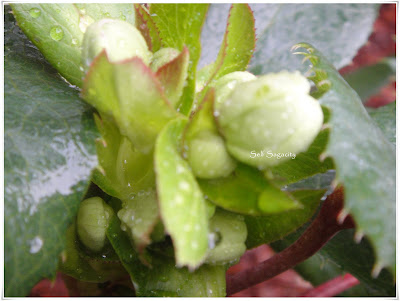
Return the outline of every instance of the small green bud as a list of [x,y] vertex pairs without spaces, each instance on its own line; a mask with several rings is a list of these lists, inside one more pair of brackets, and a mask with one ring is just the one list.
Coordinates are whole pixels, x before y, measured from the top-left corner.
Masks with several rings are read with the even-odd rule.
[[181,53],[176,49],[172,48],[163,48],[158,51],[154,53],[150,66],[153,71],[156,72],[159,68],[173,60]]
[[209,250],[205,262],[213,264],[231,264],[236,262],[246,250],[245,242],[247,237],[247,228],[243,216],[221,210],[218,210],[210,220]]
[[215,113],[218,118],[220,128],[226,140],[228,150],[237,160],[262,169],[279,164],[285,160],[289,160],[293,156],[280,156],[276,154],[295,154],[305,151],[316,137],[321,128],[323,121],[323,112],[318,102],[309,95],[310,87],[309,81],[298,72],[291,73],[284,71],[279,73],[262,76],[255,80],[238,84],[230,95],[223,102]]
[[221,103],[225,100],[234,89],[237,84],[244,82],[250,81],[256,79],[256,76],[248,72],[244,71],[236,71],[238,72],[233,72],[226,75],[218,79],[212,86],[215,87],[215,108],[218,108]]
[[200,132],[190,139],[188,143],[187,159],[196,177],[206,179],[211,179],[228,176],[236,167],[236,162],[227,152],[223,138],[213,132],[205,130]]
[[140,57],[147,65],[150,61],[151,57],[151,52],[149,51],[145,40],[139,31],[133,26],[127,22],[121,20],[107,19],[102,19],[90,25],[87,29],[84,36],[82,44],[82,63],[86,72],[89,69],[90,65],[95,57],[105,48],[108,58],[112,62],[116,62],[125,60],[134,57]]
[[105,203],[100,197],[94,197],[85,200],[81,203],[78,211],[77,220],[77,228],[78,236],[81,241],[86,247],[92,251],[97,252],[101,250],[104,246],[106,237],[106,230],[108,226],[109,219],[113,212],[112,208]]

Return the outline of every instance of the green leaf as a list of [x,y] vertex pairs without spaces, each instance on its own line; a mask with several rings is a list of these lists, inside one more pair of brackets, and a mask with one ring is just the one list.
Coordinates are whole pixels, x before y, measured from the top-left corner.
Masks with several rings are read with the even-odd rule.
[[174,245],[176,257],[176,261],[179,266],[188,265],[191,269],[200,265],[204,259],[207,251],[208,241],[208,225],[206,205],[199,187],[193,175],[187,162],[182,158],[178,149],[180,145],[183,131],[187,121],[183,119],[177,119],[169,123],[161,132],[157,140],[155,150],[155,164],[157,188],[161,216],[167,232],[171,235]]
[[248,249],[250,249],[265,243],[269,243],[280,239],[298,228],[310,219],[319,205],[321,199],[325,192],[325,190],[302,190],[293,192],[293,196],[303,205],[303,208],[269,216],[262,216],[258,217],[254,216],[245,216],[245,221],[247,226],[248,232],[246,243]]
[[171,47],[182,51],[185,45],[188,47],[190,56],[187,84],[182,95],[182,104],[180,108],[180,113],[187,115],[191,109],[194,97],[196,78],[196,73],[197,63],[199,59],[201,46],[200,41],[201,30],[208,8],[209,4],[174,4],[170,3],[166,4],[156,3],[150,5],[150,14],[159,32],[162,43],[162,47]]
[[[371,270],[374,264],[374,253],[371,245],[364,238],[358,245],[354,241],[354,230],[346,230],[340,232],[334,237],[317,253],[313,257],[298,265],[297,270],[304,276],[306,280],[311,280],[314,284],[318,279],[322,280],[326,272],[325,265],[334,265],[336,271],[341,272],[348,272],[358,279],[364,287],[368,295],[384,297],[392,296],[396,296],[395,283],[393,278],[388,270],[384,269],[376,279],[371,276]],[[273,248],[280,251],[292,244],[304,231],[300,230],[281,240],[272,244]],[[310,266],[309,260],[320,263],[319,269],[315,270],[304,270]],[[316,279],[314,277],[321,277]]]
[[219,206],[227,210],[242,214],[257,215],[262,215],[280,213],[299,208],[300,204],[287,192],[282,191],[272,183],[268,182],[263,176],[261,172],[251,167],[239,163],[233,174],[227,177],[210,180],[198,179],[198,182],[203,192],[210,201]]
[[223,41],[219,51],[218,56],[214,64],[214,74],[213,78],[217,79],[229,73],[236,71],[245,71],[251,59],[255,46],[256,41],[254,23],[255,22],[253,14],[248,4],[236,3],[238,4],[232,4],[229,14],[228,21]]
[[323,173],[333,168],[332,160],[328,159],[325,161],[321,162],[322,158],[320,156],[323,152],[325,150],[329,135],[329,130],[327,129],[321,131],[310,146],[307,151],[297,154],[294,159],[282,163],[266,171],[266,176],[280,183],[285,184],[293,183],[319,173]]
[[191,272],[186,268],[177,268],[173,257],[167,257],[154,254],[147,254],[147,258],[152,266],[145,266],[139,260],[137,254],[132,248],[129,240],[126,234],[121,229],[119,219],[113,218],[107,231],[107,236],[124,266],[129,273],[135,286],[137,296],[163,296],[212,297],[225,296],[225,276],[226,268],[223,266],[211,266],[205,264],[195,271]]
[[140,31],[145,39],[150,50],[154,53],[161,48],[161,39],[157,28],[152,18],[147,10],[141,4],[135,3],[134,5],[136,13],[136,26]]
[[386,85],[392,80],[395,80],[396,67],[395,58],[388,58],[383,60],[376,64],[360,68],[353,72],[343,76],[347,82],[358,94],[363,102],[365,102],[372,96],[379,93],[380,89]]
[[79,99],[77,91],[69,87],[43,59],[41,55],[32,45],[15,25],[11,14],[5,13],[4,114],[5,118],[4,129],[4,164],[5,260],[5,296],[25,296],[34,285],[43,277],[54,277],[57,265],[58,256],[64,247],[66,229],[75,216],[80,202],[87,188],[92,168],[97,164],[94,145],[94,140],[97,135],[90,108]]
[[81,50],[80,48],[84,33],[88,25],[103,18],[116,18],[125,19],[134,25],[134,9],[132,4],[53,4],[43,3],[37,4],[21,3],[11,4],[18,23],[24,32],[28,37],[40,50],[53,67],[54,67],[71,83],[79,87],[82,85],[83,69],[81,69]]
[[232,265],[237,263],[242,255],[246,251],[246,247],[245,243],[247,235],[247,229],[244,221],[244,217],[221,209],[218,209],[210,220],[210,227],[209,244],[210,248],[205,262],[213,264],[227,264]]
[[372,119],[376,122],[378,126],[383,132],[387,139],[394,145],[396,145],[396,101],[385,106],[375,109],[370,108],[368,111]]
[[[278,72],[282,70],[293,70],[298,69],[299,58],[291,56],[289,51],[292,45],[301,41],[305,41],[317,46],[337,68],[348,65],[356,54],[359,48],[365,44],[372,30],[379,6],[375,4],[336,4],[326,3],[294,4],[273,3],[267,4],[253,3],[249,5],[254,13],[257,40],[255,53],[250,64],[250,70],[256,74],[264,74],[270,72]],[[203,52],[199,63],[201,67],[210,64],[217,57],[219,46],[224,34],[226,21],[228,14],[229,4],[211,4],[202,35],[202,46],[208,50]]]
[[186,79],[189,61],[189,54],[188,50],[185,46],[180,55],[168,63],[159,68],[156,75],[160,82],[164,90],[166,97],[172,105],[176,108],[179,106],[179,101],[181,97]]
[[87,75],[82,92],[83,98],[105,115],[112,116],[119,127],[121,134],[127,136],[130,140],[135,148],[141,152],[148,154],[153,149],[156,138],[160,131],[168,121],[177,116],[176,112],[168,102],[163,94],[161,86],[151,69],[145,65],[141,59],[135,58],[119,63],[110,63],[104,51],[94,61]]
[[391,144],[369,116],[357,94],[346,82],[328,61],[323,57],[321,53],[310,45],[302,42],[294,47],[307,49],[306,55],[313,65],[314,76],[310,77],[321,90],[327,90],[320,100],[321,104],[327,107],[332,112],[328,124],[331,128],[329,140],[325,155],[333,158],[337,172],[337,180],[345,186],[345,199],[344,212],[351,213],[356,223],[359,237],[365,235],[370,239],[376,253],[376,263],[373,273],[378,274],[383,267],[387,267],[394,273],[395,269],[396,221],[395,213],[396,205],[396,188],[395,184],[396,172],[396,166],[395,147]]

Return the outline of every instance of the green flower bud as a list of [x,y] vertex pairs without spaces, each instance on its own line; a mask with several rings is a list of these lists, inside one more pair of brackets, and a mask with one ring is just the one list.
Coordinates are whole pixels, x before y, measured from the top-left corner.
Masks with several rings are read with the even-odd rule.
[[212,86],[215,87],[216,92],[215,93],[215,108],[219,109],[219,106],[229,95],[234,89],[237,84],[244,82],[250,81],[256,79],[256,76],[248,72],[244,71],[236,71],[238,72],[233,72],[226,75],[218,79]]
[[236,262],[246,250],[245,242],[247,237],[247,228],[243,216],[235,214],[222,210],[218,210],[210,220],[209,250],[205,262],[213,264],[231,264]]
[[154,53],[150,66],[153,71],[156,72],[159,68],[173,60],[181,53],[176,49],[172,48],[163,48],[158,51]]
[[205,130],[198,133],[192,138],[188,142],[187,159],[196,177],[206,179],[211,179],[228,176],[236,167],[236,162],[227,152],[223,138],[216,134],[210,131]]
[[100,197],[94,197],[85,200],[81,203],[78,211],[77,220],[77,230],[78,236],[81,241],[86,247],[92,251],[96,252],[100,251],[103,247],[105,243],[106,235],[106,230],[108,226],[109,219],[113,212],[112,208],[105,203]]
[[90,65],[95,57],[105,48],[108,58],[112,62],[116,62],[125,60],[134,57],[140,57],[147,65],[150,61],[151,57],[151,52],[149,51],[145,40],[139,31],[134,26],[127,22],[121,20],[107,19],[102,19],[90,25],[87,29],[84,36],[82,44],[82,63],[86,72],[89,69]]
[[262,76],[255,80],[236,85],[233,92],[223,102],[215,113],[218,118],[220,128],[226,140],[228,150],[237,160],[259,168],[265,168],[279,164],[285,160],[289,160],[293,156],[277,156],[277,154],[296,154],[306,150],[315,138],[320,130],[323,122],[323,112],[318,102],[309,95],[310,87],[309,81],[298,72],[291,73],[284,71],[279,73]]

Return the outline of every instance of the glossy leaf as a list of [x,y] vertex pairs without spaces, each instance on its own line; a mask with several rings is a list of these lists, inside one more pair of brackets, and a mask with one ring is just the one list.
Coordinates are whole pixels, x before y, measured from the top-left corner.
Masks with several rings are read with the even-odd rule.
[[98,163],[95,154],[94,143],[97,133],[92,117],[93,113],[90,108],[79,99],[77,91],[70,88],[44,60],[40,54],[15,25],[11,14],[6,12],[5,17],[4,115],[4,174],[5,250],[5,296],[25,296],[34,285],[43,277],[54,277],[59,255],[65,244],[65,231],[75,216],[80,202],[87,188],[92,168]]
[[282,163],[266,171],[266,175],[271,178],[280,183],[286,184],[293,183],[319,173],[325,172],[333,167],[332,161],[329,158],[325,161],[320,157],[324,150],[325,150],[329,135],[329,130],[327,129],[321,131],[310,146],[307,151],[297,154],[295,158]]
[[169,123],[162,131],[157,140],[155,151],[155,164],[157,188],[161,216],[167,232],[171,235],[174,245],[177,265],[182,266],[186,265],[193,269],[201,264],[205,257],[207,251],[208,239],[208,224],[206,206],[200,189],[193,175],[187,162],[181,157],[179,148],[182,137],[182,133],[187,122],[183,119],[177,119]]
[[368,66],[362,67],[355,71],[344,75],[343,77],[348,83],[358,94],[363,102],[365,102],[372,96],[379,93],[380,89],[390,82],[390,80],[395,80],[396,66],[395,57],[390,59],[385,59],[376,64]]
[[134,5],[136,13],[136,27],[139,29],[146,41],[150,50],[154,53],[161,48],[161,39],[157,28],[154,22],[147,9],[144,8],[142,4],[135,3]]
[[199,59],[201,46],[200,41],[201,30],[208,8],[208,4],[174,4],[170,3],[166,4],[158,3],[150,5],[150,14],[159,31],[162,43],[162,47],[171,47],[182,51],[185,44],[188,47],[190,56],[187,85],[184,90],[182,97],[180,112],[186,115],[190,112],[194,96],[195,88],[197,63]]
[[245,216],[245,220],[248,230],[248,234],[246,242],[247,248],[250,249],[265,243],[269,243],[278,240],[294,231],[308,221],[309,221],[318,207],[321,199],[325,192],[325,190],[302,190],[293,192],[293,196],[302,204],[303,208],[269,216]]
[[373,120],[377,123],[378,127],[382,130],[387,139],[393,144],[396,145],[396,101],[385,106],[375,109],[369,109],[369,114]]
[[147,154],[153,149],[156,138],[159,132],[169,120],[177,116],[176,112],[166,100],[159,82],[155,77],[154,73],[139,58],[135,58],[119,63],[110,63],[104,51],[94,61],[86,78],[82,92],[83,98],[95,107],[102,113],[113,117],[119,127],[121,133],[129,138],[135,148],[142,152]]
[[[345,3],[335,4],[304,3],[300,4],[268,3],[270,4],[253,3],[249,5],[254,12],[257,41],[255,53],[250,65],[250,70],[256,74],[262,74],[284,70],[298,70],[300,60],[289,53],[292,45],[301,41],[305,41],[316,45],[338,69],[350,63],[360,47],[365,44],[372,30],[372,26],[377,14],[377,4],[350,4]],[[224,36],[226,20],[228,16],[229,4],[211,4],[202,35],[202,45],[208,51],[203,51],[200,63],[200,68],[214,61],[217,56],[220,42]]]
[[227,177],[210,180],[206,180],[198,179],[199,184],[203,192],[210,201],[226,210],[238,213],[253,215],[260,215],[273,214],[295,209],[301,206],[289,193],[282,191],[272,183],[267,182],[260,171],[240,163],[233,174]]
[[394,273],[395,269],[396,221],[395,213],[396,203],[396,165],[395,148],[386,138],[382,132],[371,119],[364,107],[357,93],[353,90],[320,52],[307,43],[297,44],[296,48],[302,48],[306,49],[305,55],[309,58],[313,66],[314,74],[311,78],[322,93],[320,103],[331,110],[331,116],[328,124],[331,128],[330,136],[325,155],[333,158],[337,172],[337,181],[343,183],[345,190],[345,201],[344,210],[352,215],[356,223],[359,235],[366,235],[371,241],[376,253],[376,262],[374,273],[378,273],[382,267],[387,267]]
[[74,4],[70,3],[64,4],[37,3],[33,4],[27,3],[17,3],[12,5],[13,11],[18,23],[28,37],[40,50],[48,61],[71,83],[79,87],[82,85],[83,72],[81,68],[81,50],[80,48],[84,33],[88,25],[103,18],[115,18],[126,19],[134,24],[134,10],[133,5],[127,4]]

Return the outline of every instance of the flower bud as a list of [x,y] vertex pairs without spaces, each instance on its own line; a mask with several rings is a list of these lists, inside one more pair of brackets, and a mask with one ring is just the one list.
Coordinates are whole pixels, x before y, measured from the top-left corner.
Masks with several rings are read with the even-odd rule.
[[315,138],[320,130],[323,122],[323,112],[318,102],[309,95],[310,87],[309,81],[298,72],[291,73],[284,71],[279,73],[262,76],[255,80],[238,84],[229,96],[221,104],[216,113],[221,131],[225,137],[228,151],[238,160],[261,169],[276,165],[291,158],[290,156],[278,156],[277,154],[291,153],[296,154],[306,150]]
[[149,51],[145,40],[139,31],[134,26],[127,22],[121,20],[107,19],[102,19],[90,25],[87,29],[84,36],[82,44],[82,63],[86,72],[89,69],[90,65],[95,57],[105,48],[108,58],[112,62],[116,62],[125,60],[134,57],[140,57],[147,65],[150,61],[151,57],[151,52]]
[[211,179],[228,176],[236,167],[236,163],[226,150],[225,143],[222,137],[217,134],[210,131],[205,130],[200,132],[188,141],[188,145],[187,158],[192,170],[196,177],[206,179]]
[[93,197],[85,200],[81,203],[78,211],[77,220],[77,232],[80,240],[86,247],[92,251],[97,252],[101,250],[105,244],[106,234],[109,219],[113,212],[112,208],[105,203],[101,198],[97,197]]
[[212,86],[215,87],[215,108],[218,108],[221,103],[226,99],[233,90],[237,84],[244,82],[250,81],[256,79],[256,76],[248,72],[244,71],[236,71],[238,72],[233,72],[226,75],[218,79]]
[[155,52],[152,58],[150,66],[153,71],[156,72],[159,68],[173,60],[181,53],[176,49],[172,48],[163,48],[156,52]]

